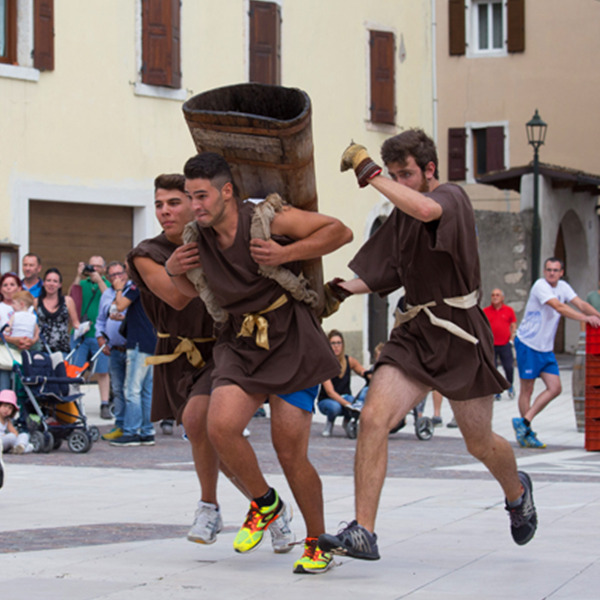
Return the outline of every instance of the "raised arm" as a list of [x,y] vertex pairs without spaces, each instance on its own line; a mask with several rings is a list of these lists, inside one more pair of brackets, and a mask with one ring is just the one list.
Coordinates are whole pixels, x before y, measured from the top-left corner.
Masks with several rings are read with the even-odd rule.
[[[592,312],[591,314],[587,314],[578,311],[564,303],[560,302],[557,298],[552,298],[545,303],[550,306],[564,317],[579,321],[583,321],[589,324],[593,327],[600,327],[600,319],[597,315],[597,311],[588,305]],[[576,306],[578,306],[577,300],[578,301],[583,304],[588,304],[577,297],[570,301]]]

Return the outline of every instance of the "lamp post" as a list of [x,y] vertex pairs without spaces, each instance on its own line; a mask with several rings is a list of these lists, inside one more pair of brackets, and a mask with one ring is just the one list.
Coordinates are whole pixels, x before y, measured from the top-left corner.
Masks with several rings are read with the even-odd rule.
[[533,172],[534,177],[533,184],[533,195],[534,203],[533,214],[532,237],[532,284],[536,281],[540,272],[540,258],[541,232],[539,210],[539,147],[544,144],[547,127],[547,124],[540,118],[537,108],[533,117],[530,121],[526,123],[528,142],[534,149]]

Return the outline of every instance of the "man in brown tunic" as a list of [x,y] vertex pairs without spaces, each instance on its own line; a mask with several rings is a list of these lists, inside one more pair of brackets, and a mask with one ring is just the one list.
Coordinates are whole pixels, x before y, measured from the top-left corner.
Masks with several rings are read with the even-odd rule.
[[[155,213],[163,231],[158,236],[143,241],[130,252],[127,258],[131,275],[139,287],[144,310],[158,333],[156,356],[151,359],[154,367],[152,410],[152,421],[174,417],[182,423],[191,444],[195,467],[201,488],[201,495],[192,527],[187,536],[190,541],[203,544],[213,544],[223,525],[217,498],[217,485],[219,462],[217,454],[207,435],[206,426],[213,364],[214,324],[203,303],[198,297],[192,298],[180,292],[165,271],[165,262],[173,254],[176,258],[180,251],[184,226],[194,218],[191,203],[184,191],[185,177],[181,174],[162,174],[155,179]],[[286,552],[291,549],[290,542],[294,541],[286,516],[270,529],[274,552]],[[239,482],[232,478],[234,484],[248,495]]]
[[405,285],[407,306],[378,360],[361,417],[355,462],[355,497],[356,519],[336,535],[325,534],[319,538],[320,547],[333,553],[371,560],[379,558],[374,528],[379,500],[386,473],[388,432],[434,388],[449,399],[457,422],[470,453],[483,462],[502,487],[511,521],[511,533],[516,544],[525,544],[533,537],[537,524],[531,482],[526,473],[518,472],[513,451],[509,443],[492,431],[493,396],[509,386],[494,366],[493,341],[488,322],[478,305],[480,276],[474,215],[469,199],[460,186],[438,183],[437,154],[433,141],[420,130],[408,130],[386,141],[382,148],[382,157],[391,178],[386,177],[361,145],[351,144],[342,157],[342,170],[354,168],[360,187],[371,185],[395,205],[393,212],[375,235],[367,241],[349,265],[360,278],[345,282],[335,279],[331,287],[341,300],[353,293],[378,292],[382,295]]
[[198,293],[183,274],[200,262],[209,288],[219,308],[227,312],[214,351],[215,368],[208,418],[209,435],[222,461],[250,492],[252,500],[245,522],[233,542],[236,552],[249,552],[260,544],[265,530],[277,521],[285,505],[264,478],[251,445],[242,435],[243,429],[267,395],[270,403],[272,441],[285,475],[306,523],[307,532],[304,555],[294,565],[294,573],[322,573],[332,566],[331,556],[317,547],[317,538],[324,530],[322,491],[321,481],[307,454],[313,406],[319,383],[339,373],[339,365],[315,316],[308,305],[296,299],[276,281],[259,273],[259,265],[285,265],[293,269],[295,263],[331,252],[352,239],[352,232],[337,219],[287,206],[272,219],[270,230],[273,237],[267,240],[252,239],[250,228],[255,206],[249,202],[241,203],[235,194],[232,176],[226,161],[215,153],[203,153],[189,159],[185,166],[186,190],[195,211],[197,242],[183,246],[181,260],[168,260],[166,266],[181,290],[191,295]]

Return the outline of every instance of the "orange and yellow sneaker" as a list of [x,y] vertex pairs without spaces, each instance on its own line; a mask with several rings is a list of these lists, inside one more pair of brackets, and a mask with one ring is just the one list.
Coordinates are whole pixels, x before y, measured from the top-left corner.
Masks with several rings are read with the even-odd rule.
[[334,565],[333,558],[331,554],[320,549],[318,545],[318,538],[306,538],[305,543],[304,552],[301,558],[295,562],[293,572],[300,574],[314,574],[323,573],[327,571]]
[[283,510],[283,504],[280,500],[277,494],[275,501],[272,505],[265,507],[260,507],[252,500],[245,520],[241,528],[238,532],[234,540],[233,545],[236,552],[243,553],[255,550],[261,543],[265,532],[272,523],[279,517]]

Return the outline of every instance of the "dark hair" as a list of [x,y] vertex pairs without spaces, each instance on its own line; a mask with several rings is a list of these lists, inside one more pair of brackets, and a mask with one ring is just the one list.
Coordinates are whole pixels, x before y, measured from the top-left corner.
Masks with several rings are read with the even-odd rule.
[[186,179],[206,179],[217,184],[214,186],[220,189],[227,183],[231,183],[233,187],[234,197],[239,197],[238,189],[234,181],[230,167],[226,160],[220,155],[212,152],[203,152],[188,159],[184,166],[184,174]]
[[185,193],[185,177],[181,174],[161,174],[155,178],[154,183],[154,188],[155,192],[159,189],[172,190],[176,190]]
[[560,259],[556,257],[549,257],[551,258],[547,258],[544,262],[544,268],[546,268],[546,265],[550,262],[557,262],[560,264],[561,270],[564,270],[564,262]]
[[[41,281],[44,282],[46,278],[49,274],[57,274],[59,278],[61,285],[58,290],[59,303],[61,303],[63,296],[62,290],[62,286],[63,278],[61,273],[58,268],[52,267],[46,270]],[[41,300],[46,297],[46,290],[43,284],[38,298],[40,302]]]
[[41,267],[42,262],[41,258],[38,254],[30,252],[30,253],[25,254],[23,257],[23,259],[28,257],[32,257],[36,259],[39,266],[40,265]]
[[[16,273],[12,272],[8,272],[3,274],[0,278],[0,289],[6,279],[10,278],[14,278],[18,285],[19,289],[22,289],[22,283],[20,279]],[[4,298],[0,291],[0,301],[4,301]]]
[[435,166],[434,178],[439,179],[438,168],[438,159],[436,147],[434,142],[422,129],[412,128],[386,140],[383,144],[381,150],[381,156],[383,161],[386,165],[393,162],[397,162],[402,165],[406,163],[409,156],[413,156],[417,165],[424,172],[428,163],[433,162]]
[[[127,268],[126,264],[120,261],[117,260],[109,262],[106,266],[106,273],[107,271],[107,274],[111,267],[118,266],[120,266],[123,270],[127,271]],[[169,189],[167,188],[160,188],[163,189]]]

